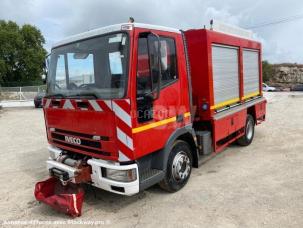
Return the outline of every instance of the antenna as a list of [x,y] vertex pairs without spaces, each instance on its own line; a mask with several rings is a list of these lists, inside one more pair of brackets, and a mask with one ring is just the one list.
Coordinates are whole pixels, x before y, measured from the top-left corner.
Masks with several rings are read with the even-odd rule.
[[134,18],[133,17],[129,17],[128,23],[134,23]]
[[210,30],[213,30],[213,24],[214,22],[212,18],[210,21]]

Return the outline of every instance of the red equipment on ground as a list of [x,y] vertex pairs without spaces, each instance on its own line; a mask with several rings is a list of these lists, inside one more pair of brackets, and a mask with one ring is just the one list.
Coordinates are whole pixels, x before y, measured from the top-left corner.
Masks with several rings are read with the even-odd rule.
[[81,215],[82,205],[84,198],[84,193],[83,189],[76,185],[70,183],[66,186],[62,185],[60,181],[56,178],[52,177],[48,179],[37,183],[36,184],[34,193],[37,200],[46,204],[49,205],[56,210],[64,213],[74,217],[77,217]]

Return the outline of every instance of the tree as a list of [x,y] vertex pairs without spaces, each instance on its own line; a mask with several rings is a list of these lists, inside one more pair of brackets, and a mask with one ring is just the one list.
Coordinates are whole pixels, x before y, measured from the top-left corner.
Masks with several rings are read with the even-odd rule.
[[42,76],[45,64],[45,60],[47,52],[43,47],[45,40],[39,29],[31,25],[26,24],[20,27],[14,22],[10,21],[7,22],[0,19],[0,85],[5,86],[12,86],[33,85],[42,83],[41,74]]
[[262,69],[263,81],[266,82],[270,81],[270,80],[273,76],[273,68],[271,64],[267,61],[262,61]]

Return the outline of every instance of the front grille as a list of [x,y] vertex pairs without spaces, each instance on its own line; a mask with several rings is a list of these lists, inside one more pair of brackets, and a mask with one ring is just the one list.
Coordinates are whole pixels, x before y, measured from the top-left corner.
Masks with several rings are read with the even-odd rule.
[[93,153],[97,155],[100,155],[108,156],[112,155],[108,152],[101,151],[87,148],[81,148],[78,146],[62,142],[62,141],[57,140],[53,140],[53,142],[55,142],[57,144],[72,148],[80,150],[84,150],[88,152]]
[[87,134],[76,132],[69,131],[60,129],[57,129],[56,127],[55,131],[56,133],[60,133],[76,136],[78,136],[91,139],[93,138],[93,135]]
[[[81,144],[78,146],[82,145],[80,146],[84,146],[93,147],[99,149],[101,148],[101,143],[96,141],[92,141],[86,140],[81,138]],[[55,139],[63,141],[65,141],[65,135],[58,134],[56,133],[52,133],[52,138]]]
[[[52,141],[55,143],[71,149],[75,149],[85,152],[93,153],[97,155],[110,156],[111,156],[111,153],[102,151],[102,145],[100,141],[101,140],[95,140],[93,139],[93,135],[76,132],[69,131],[55,128],[51,132]],[[103,140],[104,138],[106,139],[108,137],[104,137]],[[102,140],[102,137],[99,138]]]
[[[93,138],[93,135],[87,134],[76,132],[69,131],[60,129],[55,129],[56,132],[60,133],[67,134],[75,136],[78,136],[91,139]],[[109,137],[105,136],[100,136],[101,140],[105,141],[109,141]]]

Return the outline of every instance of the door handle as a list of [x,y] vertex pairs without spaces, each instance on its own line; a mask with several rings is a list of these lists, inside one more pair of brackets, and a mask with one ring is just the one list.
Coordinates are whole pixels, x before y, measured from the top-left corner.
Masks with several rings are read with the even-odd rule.
[[176,116],[176,121],[179,122],[183,122],[184,118],[184,114],[180,114]]

